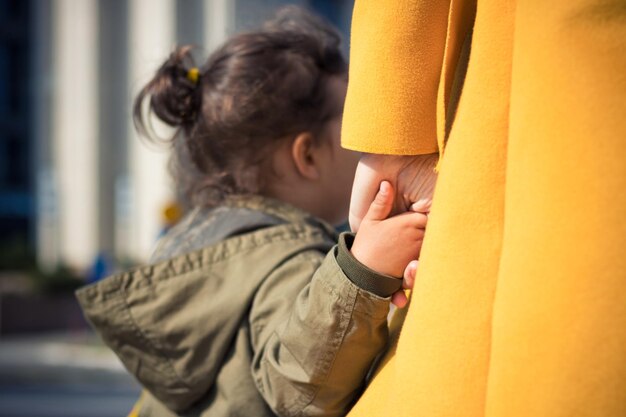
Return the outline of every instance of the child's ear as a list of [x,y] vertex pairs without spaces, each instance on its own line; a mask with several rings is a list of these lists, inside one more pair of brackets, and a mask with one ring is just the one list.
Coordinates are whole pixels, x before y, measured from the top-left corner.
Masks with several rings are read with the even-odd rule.
[[316,180],[320,178],[318,151],[313,135],[309,132],[305,132],[297,135],[291,146],[291,155],[298,173],[309,180]]

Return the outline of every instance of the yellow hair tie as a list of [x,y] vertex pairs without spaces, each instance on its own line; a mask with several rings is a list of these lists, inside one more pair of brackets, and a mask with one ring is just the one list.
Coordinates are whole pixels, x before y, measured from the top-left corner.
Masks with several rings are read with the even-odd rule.
[[196,67],[192,67],[194,68],[189,69],[186,76],[188,80],[195,84],[198,82],[199,76],[199,69]]

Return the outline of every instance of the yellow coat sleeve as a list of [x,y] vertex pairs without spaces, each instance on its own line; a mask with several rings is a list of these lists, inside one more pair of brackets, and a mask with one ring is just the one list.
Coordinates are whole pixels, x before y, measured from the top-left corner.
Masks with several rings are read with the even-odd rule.
[[353,13],[351,40],[349,83],[342,127],[342,144],[344,148],[370,153],[389,154],[423,154],[437,152],[436,101],[445,45],[449,5],[449,1],[413,1],[377,0],[373,1],[357,1]]

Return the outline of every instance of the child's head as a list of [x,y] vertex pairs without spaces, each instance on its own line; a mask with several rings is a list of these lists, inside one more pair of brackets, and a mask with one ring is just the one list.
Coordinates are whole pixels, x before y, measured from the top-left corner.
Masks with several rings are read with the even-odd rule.
[[[176,49],[136,98],[133,117],[139,131],[150,136],[150,113],[165,123],[178,129],[173,139],[175,178],[194,204],[215,205],[228,195],[241,194],[262,194],[286,200],[332,222],[341,221],[347,214],[351,182],[356,164],[356,156],[339,148],[339,131],[347,80],[347,65],[339,48],[339,35],[326,23],[299,8],[291,7],[282,10],[260,30],[234,36],[210,56],[206,63],[196,70],[188,46]],[[148,112],[143,108],[144,102],[148,103]]]

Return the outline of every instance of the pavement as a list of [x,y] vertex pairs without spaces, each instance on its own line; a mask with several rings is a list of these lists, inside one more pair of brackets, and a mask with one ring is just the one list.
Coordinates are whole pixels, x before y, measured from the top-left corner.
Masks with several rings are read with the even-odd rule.
[[126,415],[139,395],[140,387],[132,377],[127,373],[119,360],[92,332],[68,332],[22,336],[0,336],[0,417],[61,417],[86,416],[109,417]]
[[62,383],[79,383],[112,385],[137,386],[131,376],[127,373],[119,360],[92,332],[78,332],[76,333],[58,333],[23,336],[1,336],[0,341],[0,384],[9,382],[14,383],[20,382],[27,383],[35,382]]

